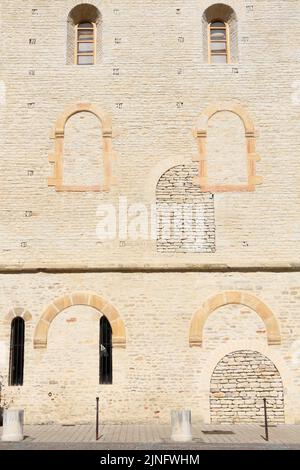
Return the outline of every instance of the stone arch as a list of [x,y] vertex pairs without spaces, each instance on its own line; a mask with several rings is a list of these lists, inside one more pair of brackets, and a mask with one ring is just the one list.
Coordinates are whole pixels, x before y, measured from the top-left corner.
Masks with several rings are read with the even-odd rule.
[[[77,103],[67,108],[58,118],[51,137],[54,141],[55,150],[54,154],[49,155],[49,163],[52,163],[54,167],[54,176],[49,178],[48,179],[48,186],[54,186],[57,191],[62,191],[83,192],[92,191],[96,192],[109,190],[111,181],[112,144],[112,118],[104,112],[101,108],[91,103]],[[91,113],[99,119],[102,128],[103,148],[103,164],[104,178],[103,185],[91,186],[67,186],[63,184],[63,162],[64,140],[66,123],[72,116],[82,112],[86,112]]]
[[204,11],[203,15],[208,20],[206,21],[210,22],[216,19],[221,19],[224,21],[228,22],[232,16],[236,19],[236,13],[234,7],[228,4],[217,2],[219,3],[214,3],[210,2],[210,4]]
[[99,18],[101,18],[101,14],[97,6],[90,2],[74,2],[76,3],[73,7],[68,14],[68,20],[72,20],[75,24],[79,22],[80,21],[91,21],[95,22],[99,21]]
[[75,293],[58,298],[51,303],[44,311],[36,327],[34,334],[34,348],[39,349],[43,349],[47,347],[47,341],[48,333],[51,323],[58,314],[69,307],[77,305],[83,305],[92,307],[104,315],[109,321],[112,329],[113,339],[113,346],[116,347],[122,348],[126,346],[126,335],[124,323],[117,310],[112,304],[102,297],[96,294],[87,292],[75,292]]
[[218,105],[212,105],[206,108],[201,114],[198,119],[197,124],[197,131],[203,133],[207,131],[207,127],[209,119],[217,113],[223,111],[227,111],[231,112],[235,114],[242,120],[245,130],[245,135],[249,134],[253,134],[255,131],[254,124],[247,112],[242,106],[234,104],[228,104],[222,103]]
[[202,418],[206,424],[211,422],[210,408],[209,399],[211,380],[212,375],[218,363],[227,355],[239,350],[247,350],[256,351],[269,359],[274,364],[280,375],[283,385],[285,408],[285,420],[286,424],[295,424],[294,412],[295,406],[295,398],[291,392],[293,388],[293,380],[291,372],[282,358],[280,352],[273,349],[266,345],[266,346],[257,341],[250,341],[242,340],[240,341],[234,341],[226,345],[223,345],[211,352],[205,362],[205,366],[202,371],[200,376],[195,380],[194,387],[198,388],[200,383],[200,386],[203,405],[201,409]]
[[[198,118],[196,130],[196,135],[198,146],[198,155],[197,160],[199,163],[199,176],[195,179],[195,183],[205,192],[225,192],[254,191],[256,185],[262,184],[262,177],[256,176],[256,162],[260,161],[260,157],[256,152],[256,141],[255,130],[253,122],[246,111],[242,106],[234,104],[220,104],[207,107]],[[231,185],[209,185],[208,181],[207,166],[207,154],[206,149],[208,122],[215,114],[222,112],[230,112],[238,116],[241,120],[245,129],[245,134],[247,154],[247,184]]]
[[18,307],[14,307],[16,308],[12,308],[5,317],[5,322],[11,324],[11,321],[16,317],[22,317],[25,322],[25,323],[31,320],[32,320],[32,316],[30,312],[24,308]]
[[189,340],[190,346],[202,346],[203,338],[203,332],[204,326],[210,314],[211,314],[217,309],[228,304],[240,304],[250,308],[258,314],[266,326],[268,345],[276,345],[281,344],[281,337],[278,323],[276,317],[269,307],[254,295],[246,292],[238,291],[228,291],[216,295],[205,302],[201,308],[194,315],[190,325]]

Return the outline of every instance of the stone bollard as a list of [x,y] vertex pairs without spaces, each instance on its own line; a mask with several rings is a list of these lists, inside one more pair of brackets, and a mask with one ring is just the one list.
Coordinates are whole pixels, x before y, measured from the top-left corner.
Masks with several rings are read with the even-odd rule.
[[184,410],[174,411],[174,409],[171,413],[171,423],[172,429],[171,440],[178,442],[187,442],[192,440],[191,423],[191,410]]
[[12,442],[22,441],[24,438],[23,432],[24,412],[23,410],[13,409],[4,409],[3,424],[3,431],[1,441]]

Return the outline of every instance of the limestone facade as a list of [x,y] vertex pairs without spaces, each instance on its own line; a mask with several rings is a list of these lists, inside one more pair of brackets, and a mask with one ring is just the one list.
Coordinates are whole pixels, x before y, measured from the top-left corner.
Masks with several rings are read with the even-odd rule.
[[[300,118],[300,55],[294,39],[300,20],[299,0],[266,0],[228,0],[221,6],[210,0],[99,0],[81,1],[7,0],[0,5],[0,137],[1,141],[0,369],[6,401],[24,409],[26,423],[60,422],[64,423],[93,422],[95,398],[100,395],[101,415],[106,422],[169,421],[171,409],[191,409],[193,421],[216,422],[261,420],[261,397],[265,392],[273,422],[300,423],[300,249],[299,228]],[[8,386],[11,322],[16,315],[25,320],[24,385]],[[161,241],[163,227],[154,211],[169,204],[195,204],[188,232],[182,233],[172,215],[177,239]],[[208,62],[208,23],[223,18],[230,30],[231,63],[214,65]],[[75,30],[79,21],[92,21],[96,26],[96,65],[80,66],[74,64]],[[106,315],[112,327],[113,355],[113,384],[99,386],[99,317]],[[101,237],[104,213],[113,207],[117,218],[105,239]],[[240,398],[236,396],[235,370],[247,385]],[[220,370],[234,398],[226,401],[226,394],[217,380]],[[252,365],[256,372],[253,381],[246,380]],[[234,372],[226,366],[228,358],[237,364]],[[252,401],[259,401],[255,415]],[[195,236],[200,223],[200,237]]]

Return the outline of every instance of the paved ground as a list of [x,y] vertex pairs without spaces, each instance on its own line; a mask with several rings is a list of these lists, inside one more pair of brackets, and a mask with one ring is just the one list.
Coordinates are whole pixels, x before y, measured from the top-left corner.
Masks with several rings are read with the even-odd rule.
[[0,450],[11,449],[119,449],[210,449],[224,449],[228,448],[245,449],[264,449],[268,448],[279,449],[300,449],[300,426],[280,425],[269,429],[270,439],[268,443],[264,440],[264,428],[258,425],[207,425],[195,426],[193,430],[193,442],[186,444],[175,444],[170,441],[170,427],[166,425],[153,424],[141,425],[119,424],[121,425],[103,425],[100,429],[100,438],[98,442],[95,441],[95,425],[87,425],[66,426],[62,425],[31,425],[25,426],[25,440],[20,443],[5,443],[0,441]]
[[[14,444],[3,446],[3,444],[0,445],[0,452],[7,450],[12,451],[36,451],[50,451],[54,450],[59,451],[72,451],[76,450],[91,451],[98,451],[102,453],[113,451],[145,451],[145,455],[147,452],[164,451],[207,451],[228,450],[233,451],[268,450],[300,450],[300,445],[293,445],[271,444],[264,445],[258,444],[208,444],[198,443],[175,445],[173,443],[165,444],[112,444],[108,445],[91,443],[82,444],[84,443],[43,443],[24,443],[19,445]],[[1,460],[4,457],[2,453]]]

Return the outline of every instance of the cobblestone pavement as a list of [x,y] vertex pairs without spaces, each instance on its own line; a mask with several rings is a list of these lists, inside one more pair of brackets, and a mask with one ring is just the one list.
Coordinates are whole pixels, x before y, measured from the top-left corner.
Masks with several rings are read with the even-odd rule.
[[177,444],[170,441],[170,426],[155,424],[135,425],[131,424],[103,425],[100,429],[100,440],[95,442],[95,426],[88,424],[70,426],[62,425],[25,425],[25,440],[20,443],[5,443],[0,441],[0,450],[10,449],[112,449],[198,449],[235,448],[239,449],[256,448],[287,448],[300,448],[300,426],[284,425],[269,428],[270,439],[268,443],[264,440],[264,428],[258,425],[202,425],[193,427],[193,442],[186,444]]

